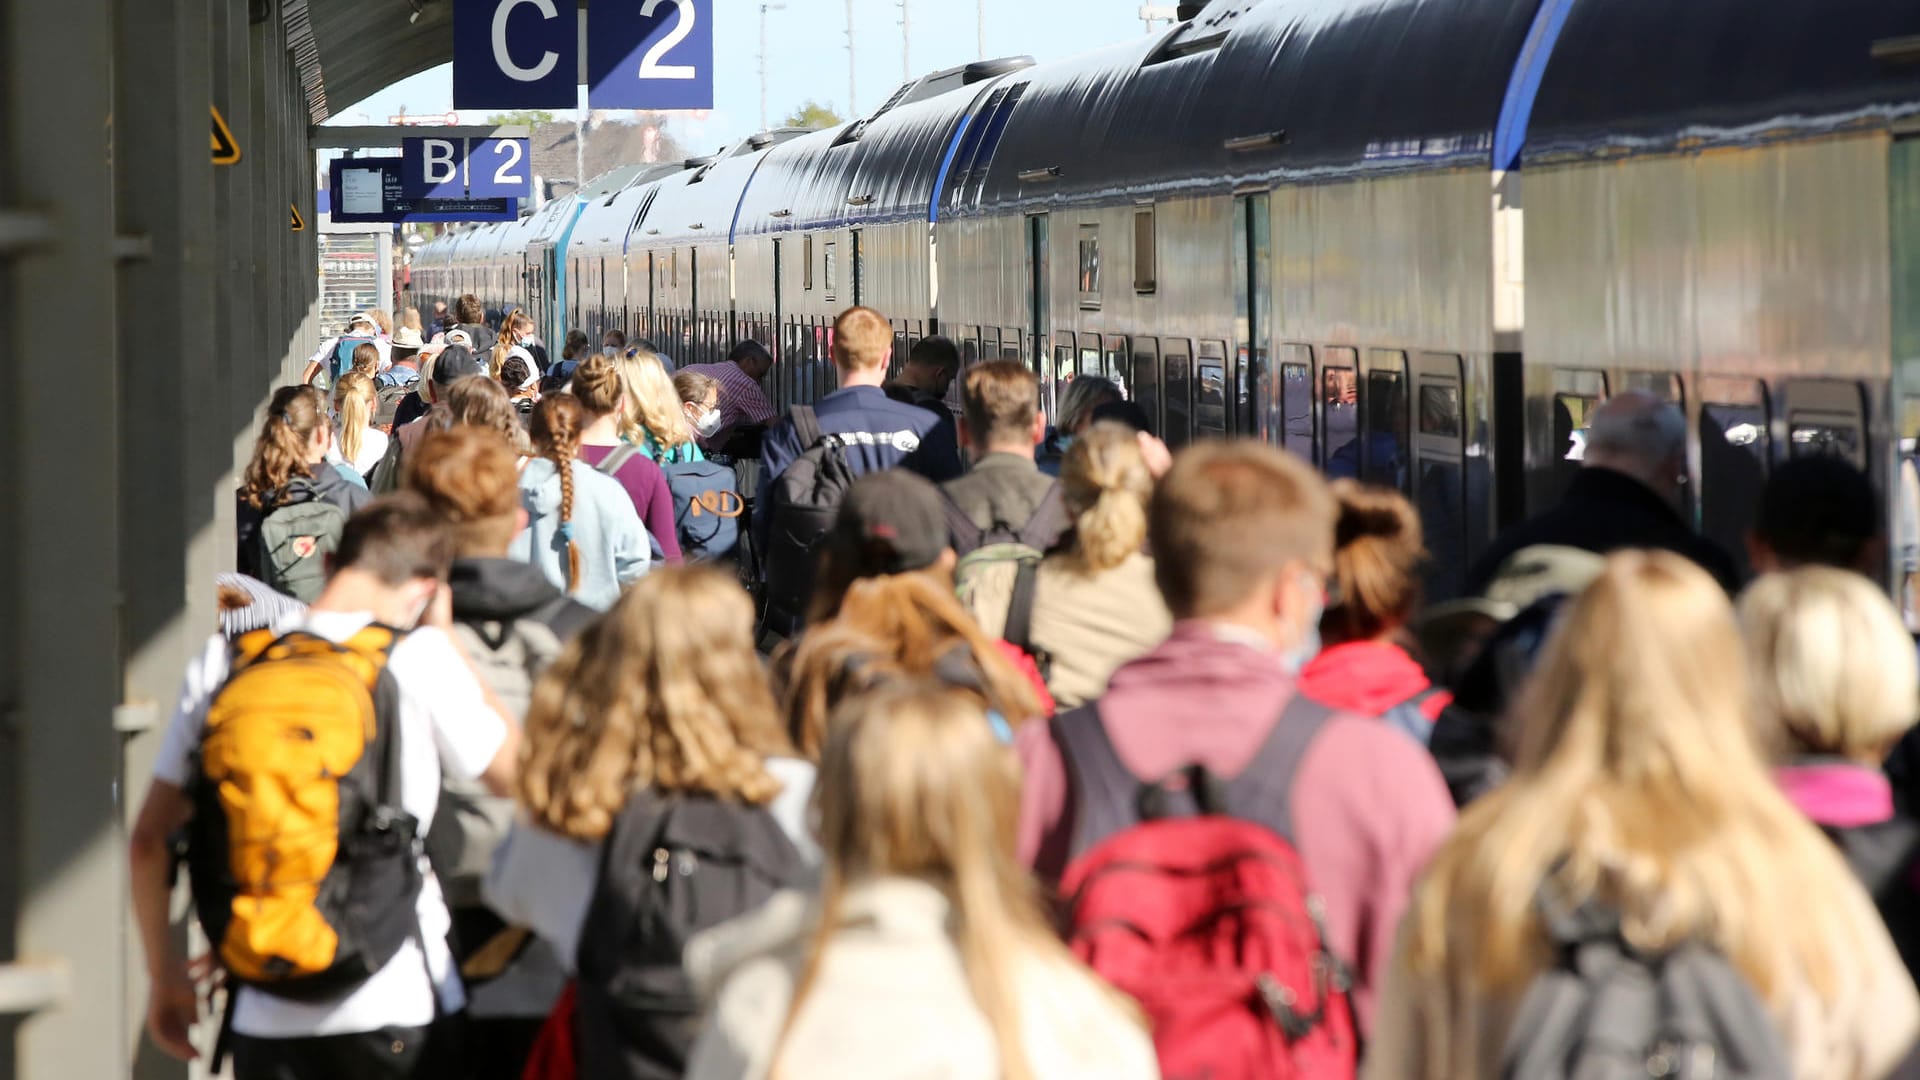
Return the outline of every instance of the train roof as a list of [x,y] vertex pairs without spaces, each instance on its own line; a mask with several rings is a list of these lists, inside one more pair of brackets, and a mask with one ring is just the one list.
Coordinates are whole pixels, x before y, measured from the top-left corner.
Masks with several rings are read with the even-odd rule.
[[568,246],[567,257],[579,255],[622,256],[626,250],[627,238],[646,202],[654,193],[657,183],[631,185],[613,194],[590,201],[579,217]]
[[1240,184],[1281,178],[1303,180],[1383,170],[1486,166],[1511,75],[1533,23],[1539,0],[1217,0],[1195,19],[1153,39],[1108,48],[1006,77],[1007,97],[983,104],[972,119],[981,129],[976,148],[964,141],[949,181],[948,209],[963,214],[977,205],[1037,209],[1070,199],[1082,203],[1233,189]]
[[779,129],[743,139],[706,164],[659,181],[653,198],[649,201],[637,226],[647,246],[681,242],[729,242],[744,193],[759,167],[776,146],[811,134],[803,129]]
[[1548,0],[1547,6],[1562,25],[1552,26],[1551,59],[1533,77],[1539,87],[1526,135],[1525,160],[1754,143],[1887,123],[1920,112],[1920,5],[1859,0],[1797,0],[1758,4],[1745,0]]

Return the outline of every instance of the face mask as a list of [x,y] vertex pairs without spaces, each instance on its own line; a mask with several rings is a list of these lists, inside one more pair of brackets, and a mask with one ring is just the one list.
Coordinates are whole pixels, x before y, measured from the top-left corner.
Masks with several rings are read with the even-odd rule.
[[1325,608],[1324,595],[1317,582],[1308,581],[1311,603],[1310,616],[1295,648],[1284,655],[1281,661],[1283,669],[1289,678],[1297,677],[1302,669],[1321,652],[1322,642],[1319,627]]
[[1060,453],[1065,454],[1071,447],[1074,441],[1074,436],[1070,434],[1057,436],[1056,444]]
[[702,412],[694,422],[694,429],[697,436],[701,438],[709,438],[719,430],[721,422],[721,411],[716,408],[711,408]]

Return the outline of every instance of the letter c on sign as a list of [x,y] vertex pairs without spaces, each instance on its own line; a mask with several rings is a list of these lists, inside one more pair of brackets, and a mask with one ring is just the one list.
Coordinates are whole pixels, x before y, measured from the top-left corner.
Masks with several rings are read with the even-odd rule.
[[523,82],[535,82],[544,78],[554,70],[559,58],[558,53],[546,50],[538,64],[531,68],[524,68],[515,63],[509,51],[506,34],[508,21],[513,11],[522,4],[530,4],[536,7],[546,21],[558,18],[558,12],[552,0],[503,0],[496,9],[492,24],[492,46],[495,63],[499,70],[510,78]]

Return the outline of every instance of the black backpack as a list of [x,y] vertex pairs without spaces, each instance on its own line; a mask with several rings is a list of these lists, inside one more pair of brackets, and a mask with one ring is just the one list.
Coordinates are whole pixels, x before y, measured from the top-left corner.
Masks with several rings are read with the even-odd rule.
[[598,876],[580,938],[575,1029],[578,1076],[599,1079],[676,1080],[682,1076],[701,1021],[701,1006],[682,964],[684,949],[694,935],[758,908],[779,890],[804,883],[805,871],[799,853],[768,810],[704,796],[673,796],[643,791],[631,797],[604,843]]
[[1721,954],[1692,941],[1662,955],[1644,955],[1625,943],[1616,914],[1591,901],[1570,911],[1546,898],[1544,888],[1537,904],[1558,961],[1534,980],[1521,1002],[1502,1053],[1502,1080],[1640,1080],[1652,1077],[1687,1080],[1791,1080],[1793,1069],[1767,1011],[1749,984]]
[[763,630],[774,635],[791,638],[804,626],[816,571],[815,551],[831,529],[855,475],[846,458],[841,438],[822,434],[814,408],[799,404],[792,409],[792,422],[804,451],[774,480],[765,496],[770,499],[768,540],[762,556],[766,566],[766,608]]

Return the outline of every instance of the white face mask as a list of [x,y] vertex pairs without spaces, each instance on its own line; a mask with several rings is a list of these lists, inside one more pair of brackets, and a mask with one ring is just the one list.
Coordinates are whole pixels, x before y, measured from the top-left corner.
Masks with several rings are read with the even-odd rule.
[[720,410],[716,407],[707,409],[699,414],[694,421],[694,429],[697,436],[701,438],[709,438],[719,430],[722,418]]
[[1290,678],[1298,676],[1301,670],[1318,655],[1322,647],[1319,625],[1325,610],[1324,594],[1317,581],[1310,581],[1308,585],[1312,599],[1311,615],[1304,628],[1296,646],[1282,657],[1283,670]]

